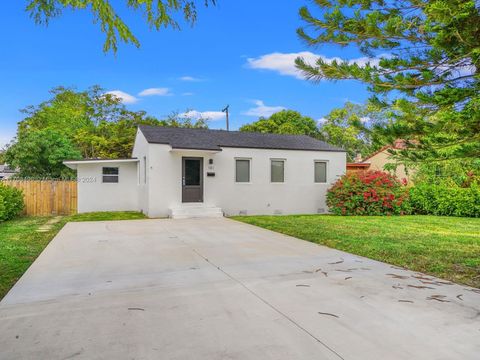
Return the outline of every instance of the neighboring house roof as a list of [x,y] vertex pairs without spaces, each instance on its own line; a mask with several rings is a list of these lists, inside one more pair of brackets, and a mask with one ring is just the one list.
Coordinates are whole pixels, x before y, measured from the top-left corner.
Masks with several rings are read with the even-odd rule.
[[406,148],[406,141],[402,139],[398,139],[392,144],[394,145],[386,145],[381,148],[368,156],[361,161],[364,162],[368,160],[376,155],[385,151],[389,149],[398,150],[402,150]]
[[139,126],[139,128],[149,143],[170,145],[172,148],[181,149],[187,149],[210,150],[220,151],[222,147],[248,148],[269,149],[296,150],[325,151],[345,152],[345,150],[328,144],[305,135],[284,135],[246,132],[204,129],[179,128],[147,126]]

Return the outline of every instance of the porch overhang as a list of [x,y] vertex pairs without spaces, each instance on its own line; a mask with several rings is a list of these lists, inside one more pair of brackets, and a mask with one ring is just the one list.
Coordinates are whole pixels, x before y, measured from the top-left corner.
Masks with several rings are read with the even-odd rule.
[[73,160],[69,160],[63,161],[63,164],[68,167],[72,169],[77,169],[79,165],[88,164],[108,164],[129,163],[136,163],[140,161],[136,158],[130,158],[126,159],[95,159]]

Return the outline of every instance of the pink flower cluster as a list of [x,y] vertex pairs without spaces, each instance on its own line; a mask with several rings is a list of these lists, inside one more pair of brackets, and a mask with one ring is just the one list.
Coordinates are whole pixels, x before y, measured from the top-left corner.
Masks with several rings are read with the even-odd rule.
[[327,194],[327,203],[331,211],[338,214],[347,215],[384,215],[399,214],[403,213],[402,207],[406,198],[407,194],[404,181],[400,181],[394,176],[388,173],[380,171],[369,171],[362,173],[355,172],[345,175],[334,184]]

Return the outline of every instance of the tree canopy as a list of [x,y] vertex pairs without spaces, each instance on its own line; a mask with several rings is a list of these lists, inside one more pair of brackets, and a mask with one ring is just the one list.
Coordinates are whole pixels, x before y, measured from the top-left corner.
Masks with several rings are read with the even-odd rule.
[[378,133],[373,131],[374,126],[380,126],[384,121],[384,115],[380,108],[370,105],[367,106],[348,102],[343,107],[335,108],[320,121],[316,121],[312,118],[292,110],[284,110],[273,114],[267,118],[261,118],[254,122],[240,127],[240,131],[253,132],[282,134],[307,135],[327,142],[332,145],[340,147],[347,151],[347,159],[352,162],[357,154],[364,156],[369,154],[380,147],[384,144],[384,138],[380,137]]
[[480,159],[472,159],[452,160],[435,163],[422,163],[417,166],[414,173],[413,180],[415,184],[421,184],[453,186],[469,187],[474,183],[480,184]]
[[367,61],[332,61],[320,58],[313,64],[300,58],[296,60],[297,67],[311,80],[358,80],[367,84],[372,94],[371,102],[390,110],[388,122],[376,130],[391,142],[397,138],[406,139],[408,148],[398,155],[413,161],[421,161],[475,158],[480,156],[480,84],[479,79],[480,35],[480,16],[478,3],[472,0],[319,0],[314,2],[321,13],[311,7],[300,8],[300,15],[307,26],[298,30],[298,35],[309,45],[318,47],[324,44],[335,44],[341,47],[354,47],[371,60]]
[[273,114],[267,118],[262,117],[258,120],[252,123],[244,125],[239,129],[240,131],[253,132],[283,134],[293,134],[298,135],[302,134],[314,137],[318,137],[319,134],[317,124],[315,120],[309,117],[301,115],[299,112],[291,110],[284,110]]
[[[140,42],[120,16],[117,8],[120,7],[118,4],[114,7],[109,0],[28,0],[26,9],[37,24],[41,24],[48,25],[49,21],[62,15],[63,11],[67,10],[89,10],[93,15],[94,21],[99,24],[101,30],[105,35],[104,51],[117,51],[119,40],[125,43],[140,47]],[[193,25],[197,19],[197,4],[200,2],[207,6],[215,4],[217,0],[126,0],[121,2],[121,5],[132,11],[140,12],[150,28],[158,31],[163,27],[170,27],[176,29],[180,28],[178,17],[183,15],[183,20],[189,24]]]
[[356,155],[366,156],[377,149],[382,145],[383,139],[377,139],[376,134],[371,131],[373,127],[383,122],[382,117],[382,113],[372,106],[366,106],[347,102],[342,108],[335,108],[326,116],[319,129],[321,139],[333,145],[341,147],[347,151],[347,161],[354,161]]
[[[177,127],[190,127],[203,128],[207,127],[206,119],[193,119],[181,116],[177,113],[173,113],[165,119],[160,120],[148,115],[143,111],[130,111],[121,103],[121,99],[111,94],[107,94],[97,85],[85,91],[77,91],[73,89],[62,87],[58,87],[51,90],[52,98],[35,106],[29,106],[23,110],[26,116],[23,120],[19,122],[16,138],[11,146],[6,150],[6,158],[8,163],[21,169],[20,176],[59,176],[63,173],[57,169],[66,169],[62,164],[63,160],[74,157],[87,158],[123,158],[130,157],[138,125],[151,125]],[[48,145],[49,151],[32,151],[32,149],[42,149]],[[54,137],[58,137],[58,141],[53,141]]]

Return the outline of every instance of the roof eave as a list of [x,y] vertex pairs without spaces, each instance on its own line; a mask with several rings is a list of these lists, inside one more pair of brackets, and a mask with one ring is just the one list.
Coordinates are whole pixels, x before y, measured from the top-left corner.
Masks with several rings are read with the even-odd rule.
[[67,160],[63,161],[63,164],[68,167],[72,169],[77,169],[78,165],[89,164],[98,164],[119,163],[135,163],[140,161],[136,158],[131,158],[127,159],[94,159],[72,160]]
[[249,148],[253,149],[274,150],[279,150],[300,151],[307,151],[328,152],[346,152],[346,150],[340,149],[323,149],[303,148],[289,148],[271,147],[251,146],[237,146],[223,145],[219,145],[219,146],[227,148]]
[[194,148],[176,147],[172,147],[170,151],[173,152],[196,152],[217,153],[222,151],[222,149],[220,148],[212,149],[214,148]]

